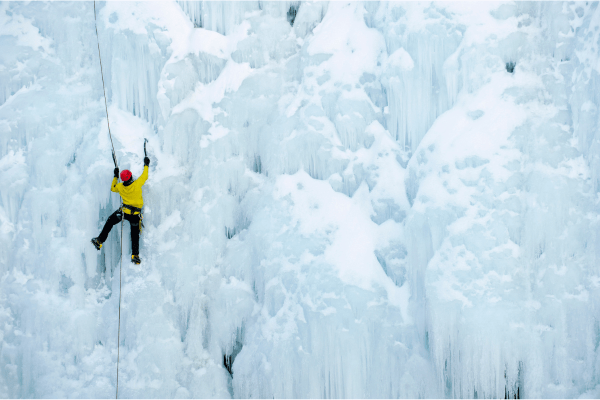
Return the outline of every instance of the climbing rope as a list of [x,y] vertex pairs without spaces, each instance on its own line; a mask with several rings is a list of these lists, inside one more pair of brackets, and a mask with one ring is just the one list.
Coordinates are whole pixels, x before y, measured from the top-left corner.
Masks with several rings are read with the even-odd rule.
[[107,102],[105,90],[105,83],[103,77],[103,70],[100,51],[99,40],[97,28],[96,9],[94,0],[94,8],[95,28],[97,39],[99,57],[101,72],[102,81],[103,87],[103,91],[105,103],[105,109],[107,117],[107,122],[110,140],[111,140],[112,152],[113,160],[116,168],[118,166],[111,133],[108,113],[107,106]]
[[[122,279],[122,258],[123,250],[122,252],[123,240],[123,211],[121,217],[121,255],[119,275],[119,303],[118,326],[118,338],[117,342],[118,346],[117,369],[116,392],[115,398],[118,399],[119,368],[120,352],[120,319],[121,311]],[[112,148],[112,155],[115,166],[115,168],[118,168],[118,164],[114,148],[110,126],[107,105],[107,101],[105,87],[105,83],[103,77],[103,68],[102,66],[98,32],[97,27],[97,23],[95,1],[94,2],[94,8],[95,30],[96,32],[101,74],[105,104],[105,108],[107,119],[108,130]],[[122,200],[121,205],[122,207]]]
[[124,213],[125,212],[121,211],[121,263],[119,273],[119,302],[118,335],[118,347],[117,370],[117,376],[116,395],[115,399],[118,399],[118,382],[119,370],[120,348],[120,325],[121,303],[121,286],[122,278],[121,280],[122,272],[122,258],[123,250],[122,252],[123,242],[123,223]]

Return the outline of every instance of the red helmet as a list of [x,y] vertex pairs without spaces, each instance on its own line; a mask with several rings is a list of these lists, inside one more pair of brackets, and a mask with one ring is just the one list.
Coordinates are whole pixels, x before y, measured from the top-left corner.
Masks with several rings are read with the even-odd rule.
[[125,182],[129,180],[132,176],[132,175],[131,171],[127,170],[123,170],[120,174],[120,177],[123,182]]

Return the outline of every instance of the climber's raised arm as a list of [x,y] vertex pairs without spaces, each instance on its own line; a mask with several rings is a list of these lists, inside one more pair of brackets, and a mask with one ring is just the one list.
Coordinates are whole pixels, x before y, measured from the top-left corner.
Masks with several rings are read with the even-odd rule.
[[144,167],[143,172],[140,177],[136,180],[136,183],[140,186],[144,185],[144,184],[148,178],[148,170],[150,162],[150,158],[146,157],[144,159]]
[[119,168],[115,168],[114,171],[114,178],[111,185],[111,191],[114,192],[119,192],[118,188],[115,186],[118,184]]

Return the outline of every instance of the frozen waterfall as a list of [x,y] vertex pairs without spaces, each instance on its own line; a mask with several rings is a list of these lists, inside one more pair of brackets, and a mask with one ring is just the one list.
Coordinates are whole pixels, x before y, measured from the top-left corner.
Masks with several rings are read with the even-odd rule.
[[597,2],[390,2],[300,1],[98,2],[96,8],[111,131],[120,168],[142,174],[144,137],[149,140],[150,174],[144,189],[144,229],[140,242],[142,265],[130,264],[129,223],[115,227],[99,253],[90,243],[120,203],[119,195],[110,192],[113,165],[102,88],[92,2],[0,2],[0,398],[110,398],[115,395],[120,272],[122,276],[119,394],[122,398],[600,398],[600,9]]

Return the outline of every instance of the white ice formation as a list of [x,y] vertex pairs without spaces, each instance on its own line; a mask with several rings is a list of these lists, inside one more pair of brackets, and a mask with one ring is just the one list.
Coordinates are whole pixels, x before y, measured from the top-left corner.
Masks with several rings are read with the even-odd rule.
[[120,272],[122,283],[119,397],[357,398],[436,397],[600,397],[600,11],[596,2],[456,3],[203,1],[196,2],[97,3],[98,30],[112,135],[120,167],[142,173],[143,138],[149,138],[150,177],[144,189],[145,214],[140,266],[130,265],[129,223],[123,228],[123,267],[120,271],[121,232],[118,224],[99,254],[90,243],[120,202],[109,190],[113,166],[103,98],[92,2],[0,2],[0,397],[107,398],[115,395]]

